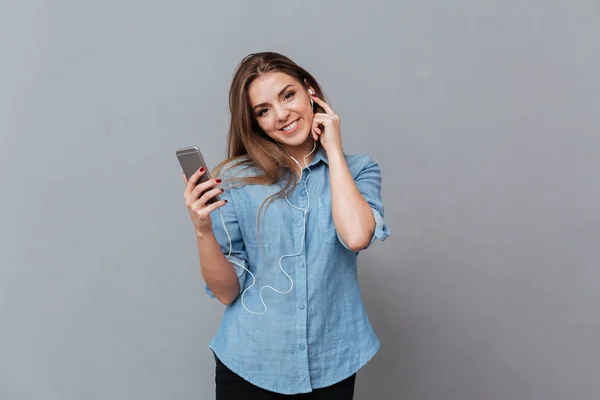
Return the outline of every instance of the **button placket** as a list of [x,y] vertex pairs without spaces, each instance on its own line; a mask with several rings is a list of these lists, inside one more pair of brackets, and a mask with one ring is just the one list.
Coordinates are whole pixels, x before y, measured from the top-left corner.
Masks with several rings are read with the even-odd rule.
[[[301,254],[297,256],[296,267],[296,283],[295,287],[296,293],[296,345],[298,355],[297,360],[299,371],[303,371],[309,377],[308,342],[308,317],[307,294],[307,271],[305,261],[306,255],[304,249]],[[298,235],[302,235],[301,231]]]
[[[299,372],[304,375],[309,379],[310,374],[309,369],[308,350],[308,316],[307,293],[307,275],[305,246],[303,246],[301,254],[296,256],[295,286],[296,298],[296,347],[297,355],[296,360]],[[303,239],[305,226],[304,215],[305,211],[295,209],[293,212],[293,218],[291,223],[297,225],[293,233],[294,241],[299,246]],[[304,170],[298,186],[299,191],[294,191],[294,205],[302,209],[308,207],[308,201],[304,187],[306,176]]]

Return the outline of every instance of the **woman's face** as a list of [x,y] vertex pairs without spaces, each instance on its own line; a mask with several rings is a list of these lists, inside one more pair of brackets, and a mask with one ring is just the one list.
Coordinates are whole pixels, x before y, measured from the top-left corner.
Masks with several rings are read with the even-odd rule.
[[255,79],[249,87],[248,92],[253,114],[258,124],[268,136],[285,146],[290,147],[300,146],[306,143],[310,135],[314,115],[311,104],[311,99],[307,89],[294,78],[282,72],[270,72]]

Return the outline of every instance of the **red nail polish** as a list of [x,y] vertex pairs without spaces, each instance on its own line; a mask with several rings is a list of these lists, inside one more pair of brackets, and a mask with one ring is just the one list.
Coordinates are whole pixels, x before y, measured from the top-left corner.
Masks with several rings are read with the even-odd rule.
[[216,179],[216,183],[220,183],[223,181],[220,179]]
[[205,167],[201,167],[200,170],[200,172],[204,172],[205,171]]

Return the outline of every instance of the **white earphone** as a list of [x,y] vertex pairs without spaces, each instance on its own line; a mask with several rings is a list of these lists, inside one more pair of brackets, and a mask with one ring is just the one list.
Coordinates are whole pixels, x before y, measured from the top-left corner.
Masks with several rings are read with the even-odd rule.
[[[285,271],[281,263],[285,257],[290,257],[299,256],[304,248],[305,243],[307,215],[310,205],[310,195],[307,187],[307,183],[312,173],[312,172],[306,161],[306,157],[310,156],[316,150],[316,141],[311,152],[304,156],[305,167],[309,170],[309,174],[304,182],[304,188],[307,198],[307,204],[306,208],[299,207],[291,203],[288,198],[286,193],[285,198],[287,203],[293,208],[303,212],[303,232],[300,250],[294,254],[282,255],[279,260],[279,266],[281,270],[290,282],[290,287],[285,291],[281,291],[269,285],[265,285],[259,289],[259,297],[264,309],[264,310],[260,312],[252,311],[245,306],[244,297],[247,291],[251,289],[256,284],[256,279],[253,273],[242,264],[229,260],[232,250],[232,245],[231,238],[225,224],[223,215],[220,208],[218,209],[220,214],[223,227],[227,235],[229,242],[229,252],[226,257],[228,261],[242,268],[250,274],[253,280],[251,285],[244,290],[241,295],[241,304],[245,310],[252,314],[258,315],[266,313],[267,307],[262,296],[263,289],[268,288],[279,294],[289,294],[293,288],[294,284],[293,280],[289,274]],[[302,168],[299,162],[287,152],[287,150],[280,145],[292,159],[297,164]],[[309,92],[312,93],[309,88]]]

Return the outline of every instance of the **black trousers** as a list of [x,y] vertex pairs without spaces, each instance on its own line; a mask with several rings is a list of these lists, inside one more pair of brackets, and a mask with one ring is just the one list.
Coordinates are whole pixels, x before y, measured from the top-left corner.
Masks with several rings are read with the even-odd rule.
[[216,400],[277,400],[294,399],[317,400],[349,400],[353,399],[356,374],[338,383],[328,387],[313,390],[313,392],[294,395],[284,395],[272,392],[258,387],[248,382],[233,372],[222,363],[219,359],[215,357],[216,364],[215,371],[216,395]]

